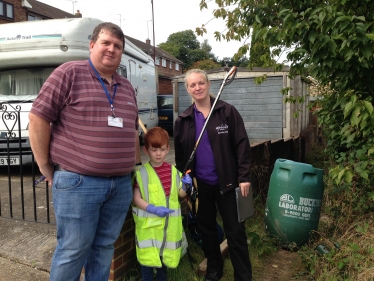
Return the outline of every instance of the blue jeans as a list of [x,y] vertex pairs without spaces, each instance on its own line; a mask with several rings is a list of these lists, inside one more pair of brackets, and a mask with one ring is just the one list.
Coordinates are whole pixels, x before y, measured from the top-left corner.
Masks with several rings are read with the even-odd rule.
[[[141,266],[142,281],[153,281],[154,279],[154,274],[153,272],[154,268],[152,267]],[[167,268],[164,264],[162,267],[163,268],[155,268],[156,270],[156,280],[159,281],[167,281]]]
[[107,281],[109,276],[111,262],[114,251],[114,243],[119,235],[128,211],[129,205],[132,199],[132,189],[130,175],[114,177],[97,177],[87,176],[65,171],[55,171],[53,181],[53,202],[56,219],[57,233],[57,244],[51,264],[50,281],[78,281],[83,267],[85,272],[85,281]]

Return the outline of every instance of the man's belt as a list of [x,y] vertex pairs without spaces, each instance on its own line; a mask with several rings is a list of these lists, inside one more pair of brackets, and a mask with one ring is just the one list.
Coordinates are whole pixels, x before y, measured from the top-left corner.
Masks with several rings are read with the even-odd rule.
[[57,165],[54,165],[53,167],[55,172],[56,171],[66,171],[66,170],[62,168],[58,163]]

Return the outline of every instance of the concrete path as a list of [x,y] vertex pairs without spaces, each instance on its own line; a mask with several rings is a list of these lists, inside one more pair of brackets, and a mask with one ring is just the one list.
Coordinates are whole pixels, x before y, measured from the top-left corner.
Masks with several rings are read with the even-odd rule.
[[23,281],[44,281],[49,279],[49,269],[50,263],[56,243],[55,232],[55,225],[44,224],[4,218],[0,218],[0,281],[8,281],[12,280]]

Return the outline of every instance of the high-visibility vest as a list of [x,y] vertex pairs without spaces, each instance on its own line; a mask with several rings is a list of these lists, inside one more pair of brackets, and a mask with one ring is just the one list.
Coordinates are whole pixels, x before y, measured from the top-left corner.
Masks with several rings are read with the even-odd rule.
[[[142,199],[151,204],[158,206],[163,206],[175,211],[165,217],[161,217],[147,212],[133,205],[132,208],[135,225],[136,251],[138,260],[141,265],[151,267],[162,267],[162,263],[166,266],[172,268],[176,268],[180,260],[182,252],[182,234],[183,230],[180,204],[178,198],[178,192],[181,185],[181,174],[172,164],[171,179],[171,185],[169,197],[166,196],[160,180],[153,167],[147,162],[142,168],[135,173],[135,178],[139,186]],[[160,256],[163,259],[161,264]]]

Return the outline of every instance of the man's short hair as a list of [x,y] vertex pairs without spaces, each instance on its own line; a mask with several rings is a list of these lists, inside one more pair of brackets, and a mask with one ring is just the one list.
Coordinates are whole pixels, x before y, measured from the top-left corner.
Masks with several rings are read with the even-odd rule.
[[169,137],[168,132],[160,127],[155,127],[149,130],[148,130],[144,137],[144,145],[146,149],[149,149],[149,147],[159,148],[164,145],[169,145]]
[[121,28],[117,25],[113,23],[109,22],[103,22],[95,27],[92,34],[91,39],[92,42],[96,42],[98,38],[101,31],[104,30],[111,32],[114,36],[123,41],[123,50],[125,47],[125,36]]

